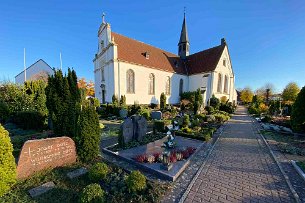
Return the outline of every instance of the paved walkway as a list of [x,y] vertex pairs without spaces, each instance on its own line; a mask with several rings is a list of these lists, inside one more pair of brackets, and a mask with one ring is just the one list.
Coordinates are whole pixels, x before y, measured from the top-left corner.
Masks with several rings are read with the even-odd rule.
[[244,107],[238,107],[236,113],[226,126],[223,133],[216,144],[202,171],[199,174],[186,197],[185,202],[294,202],[294,199],[286,183],[284,178],[276,164],[269,153],[268,149],[259,135],[255,133],[254,127],[252,121],[254,120],[248,116]]

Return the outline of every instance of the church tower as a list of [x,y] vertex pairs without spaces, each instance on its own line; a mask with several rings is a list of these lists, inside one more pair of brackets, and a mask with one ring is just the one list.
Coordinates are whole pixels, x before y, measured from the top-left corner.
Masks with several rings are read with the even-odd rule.
[[190,45],[188,35],[186,23],[185,12],[184,13],[184,18],[181,31],[180,39],[178,45],[178,55],[179,55],[181,59],[186,59],[187,56],[189,56],[189,49]]

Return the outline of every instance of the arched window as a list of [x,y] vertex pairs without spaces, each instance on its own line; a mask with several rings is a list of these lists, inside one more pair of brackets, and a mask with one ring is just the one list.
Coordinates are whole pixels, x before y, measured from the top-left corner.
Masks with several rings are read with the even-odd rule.
[[104,72],[104,68],[101,68],[101,75],[102,81],[105,81]]
[[152,74],[149,74],[149,89],[148,93],[152,95],[153,94],[155,94],[155,78],[154,74],[150,73]]
[[180,96],[183,92],[183,79],[180,79],[179,88],[179,94]]
[[222,76],[220,72],[218,75],[218,81],[217,92],[221,93],[222,91]]
[[229,76],[225,75],[224,86],[224,92],[227,93],[228,93],[228,77]]
[[126,74],[127,92],[128,93],[135,93],[135,74],[133,70],[129,69]]
[[226,66],[226,59],[223,59],[223,66]]
[[171,86],[170,81],[170,77],[167,77],[166,79],[165,92],[166,95],[170,95],[170,90]]

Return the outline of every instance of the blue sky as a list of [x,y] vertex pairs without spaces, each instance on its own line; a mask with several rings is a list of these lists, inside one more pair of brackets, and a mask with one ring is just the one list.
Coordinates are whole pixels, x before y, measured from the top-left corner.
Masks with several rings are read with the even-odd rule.
[[147,43],[171,52],[176,53],[183,17],[183,9],[186,5],[187,23],[191,47],[191,54],[220,44],[220,38],[225,37],[228,44],[236,80],[236,88],[242,88],[249,85],[253,90],[271,82],[279,92],[290,81],[296,81],[300,87],[305,85],[305,1],[284,1],[280,0],[256,1],[211,1],[191,0],[187,1],[167,0],[141,1],[137,0],[129,1],[122,0],[100,1],[95,0],[85,1],[81,0],[67,1],[60,0],[40,1],[36,0],[26,1],[3,1],[0,5],[0,80],[8,79],[12,80],[23,68],[23,48],[26,48],[26,65],[28,66],[42,58],[52,67],[60,67],[59,53],[62,53],[64,71],[69,67],[73,67],[77,72],[78,76],[93,80],[93,57],[97,50],[97,31],[101,21],[102,12],[106,12],[106,21],[110,23],[113,31]]

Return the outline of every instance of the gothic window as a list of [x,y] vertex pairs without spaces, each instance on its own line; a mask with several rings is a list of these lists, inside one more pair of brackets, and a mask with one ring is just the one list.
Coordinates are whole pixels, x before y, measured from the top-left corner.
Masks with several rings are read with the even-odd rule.
[[179,88],[179,94],[180,96],[183,92],[183,79],[180,79]]
[[226,66],[226,59],[223,59],[223,66]]
[[166,80],[165,93],[166,95],[170,95],[170,88],[171,84],[170,83],[170,77],[167,77]]
[[129,69],[127,72],[126,76],[127,88],[127,93],[135,93],[135,74],[133,70]]
[[224,86],[224,92],[227,93],[228,93],[228,77],[229,76],[225,75]]
[[149,91],[148,91],[151,95],[155,93],[155,78],[154,74],[150,73],[152,74],[149,74]]
[[101,75],[102,81],[105,81],[104,72],[104,68],[101,68]]
[[217,92],[221,93],[222,91],[222,76],[220,72],[218,75],[218,79]]

